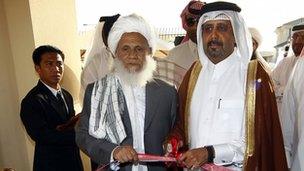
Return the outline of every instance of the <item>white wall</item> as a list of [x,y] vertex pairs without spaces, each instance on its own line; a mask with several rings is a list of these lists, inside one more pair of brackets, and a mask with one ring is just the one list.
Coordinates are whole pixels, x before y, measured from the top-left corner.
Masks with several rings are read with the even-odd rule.
[[[0,30],[0,53],[1,51],[0,60],[0,71],[1,75],[0,80],[1,84],[0,85],[0,123],[1,127],[0,132],[0,169],[4,167],[11,167],[21,171],[31,171],[31,165],[27,153],[26,139],[23,127],[22,126],[19,115],[20,105],[20,97],[32,83],[31,83],[33,72],[27,64],[31,63],[29,56],[32,48],[33,48],[32,33],[29,14],[29,7],[26,0],[0,0],[0,19],[1,23]],[[14,12],[18,10],[18,14]]]

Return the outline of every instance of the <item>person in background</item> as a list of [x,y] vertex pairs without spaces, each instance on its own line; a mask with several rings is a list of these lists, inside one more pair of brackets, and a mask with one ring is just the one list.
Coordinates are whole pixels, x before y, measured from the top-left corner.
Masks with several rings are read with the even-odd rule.
[[236,4],[218,1],[204,5],[201,16],[198,23],[197,33],[197,37],[199,60],[193,64],[186,74],[182,83],[179,89],[179,119],[170,135],[169,139],[175,138],[181,145],[189,147],[189,150],[183,153],[179,158],[179,162],[185,164],[187,168],[197,169],[203,166],[207,163],[214,166],[222,165],[234,170],[258,171],[281,170],[287,171],[287,167],[284,149],[283,139],[271,80],[264,68],[258,60],[250,61],[252,53],[252,39],[248,29],[240,13],[241,9]]
[[276,96],[278,109],[279,113],[281,112],[281,108],[284,91],[289,78],[292,71],[297,61],[302,49],[304,45],[304,24],[299,25],[295,26],[292,28],[292,32],[291,47],[294,54],[291,56],[283,58],[283,59],[276,67],[272,72],[271,75],[274,85]]
[[85,60],[85,64],[81,74],[81,98],[83,98],[83,94],[87,85],[96,81],[102,78],[107,74],[110,72],[110,68],[112,63],[111,53],[110,52],[107,48],[107,40],[109,32],[115,21],[119,18],[120,14],[115,14],[117,15],[110,16],[106,16],[100,17],[99,22],[97,25],[94,36],[92,45],[91,46],[86,54],[87,54]]
[[69,170],[78,171],[83,171],[83,168],[79,149],[76,144],[74,126],[78,119],[78,117],[74,117],[75,113],[73,103],[73,99],[69,92],[64,89],[60,86],[60,82],[63,76],[64,70],[64,62],[65,56],[61,50],[53,46],[47,45],[43,45],[35,49],[32,56],[36,72],[39,76],[38,84],[23,98],[21,105],[20,117],[28,134],[35,143],[34,161],[33,168],[34,171],[65,171]]
[[186,72],[190,67],[194,61],[198,59],[198,56],[196,40],[196,33],[197,23],[200,16],[201,10],[205,3],[198,0],[191,0],[184,9],[181,14],[182,24],[183,27],[186,31],[186,35],[181,44],[177,46],[170,50],[168,56],[162,60],[165,60],[164,66],[160,68],[158,72],[159,78],[163,79],[174,85],[178,88],[182,81],[183,77]]
[[[145,153],[157,155],[163,155],[164,153],[162,145],[175,122],[177,106],[177,93],[174,87],[158,79],[153,79],[153,72],[156,68],[156,64],[152,57],[155,51],[156,36],[146,21],[141,17],[135,14],[120,17],[114,24],[109,34],[108,41],[109,48],[112,54],[114,59],[112,72],[108,74],[100,80],[88,85],[86,89],[82,113],[79,124],[76,128],[76,141],[80,148],[92,159],[101,165],[105,165],[113,161],[119,161],[121,170],[133,171],[135,170],[144,171],[148,170],[159,171],[166,170],[164,163],[142,163],[138,161],[137,153]],[[111,169],[118,169],[113,164]]]
[[249,27],[249,30],[252,36],[253,50],[252,57],[251,55],[251,60],[257,59],[262,64],[264,68],[267,72],[268,73],[270,74],[271,73],[271,69],[269,65],[266,60],[262,57],[258,50],[258,49],[262,42],[262,37],[260,33],[257,29],[253,27]]
[[298,171],[303,170],[304,166],[304,122],[304,81],[303,77],[304,73],[304,47],[291,74],[288,82],[285,89],[284,94],[282,105],[282,111],[280,117],[281,121],[285,147],[286,152],[286,156],[290,170],[293,171]]

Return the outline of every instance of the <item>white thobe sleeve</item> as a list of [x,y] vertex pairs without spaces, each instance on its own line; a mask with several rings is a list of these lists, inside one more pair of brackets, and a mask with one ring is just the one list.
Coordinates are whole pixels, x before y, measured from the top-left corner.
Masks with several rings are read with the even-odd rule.
[[282,85],[281,78],[282,72],[284,72],[286,70],[284,64],[285,64],[283,59],[272,72],[271,75],[270,73],[272,79],[274,83],[274,85],[276,97],[281,96],[282,96],[284,92],[284,88],[286,88]]
[[292,167],[294,158],[296,157],[296,151],[295,151],[298,147],[295,146],[298,144],[299,139],[299,135],[301,131],[299,125],[301,118],[300,116],[301,114],[299,110],[302,104],[304,91],[303,92],[304,84],[303,78],[304,68],[304,60],[300,58],[295,66],[288,82],[285,89],[284,94],[282,108],[282,114],[280,114],[280,119],[281,123],[285,149],[286,153],[286,156],[289,168]]
[[213,146],[215,154],[214,163],[217,165],[223,165],[230,164],[234,162],[237,163],[241,163],[243,162],[245,146],[245,138],[243,135],[241,140],[232,141],[234,142],[229,143],[214,145]]
[[290,167],[291,161],[293,155],[292,153],[292,149],[294,138],[294,129],[296,129],[295,124],[295,116],[297,108],[296,102],[296,98],[293,83],[293,79],[290,79],[288,83],[284,92],[284,95],[282,105],[282,112],[278,114],[280,119],[282,130],[285,150],[288,167]]

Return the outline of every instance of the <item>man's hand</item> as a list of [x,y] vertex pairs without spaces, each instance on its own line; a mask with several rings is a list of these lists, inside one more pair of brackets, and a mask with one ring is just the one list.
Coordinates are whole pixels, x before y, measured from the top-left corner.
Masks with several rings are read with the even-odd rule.
[[73,130],[75,126],[76,125],[80,118],[80,114],[78,114],[74,116],[64,124],[58,125],[56,128],[56,130],[61,131],[66,131]]
[[192,149],[182,154],[180,158],[178,158],[178,162],[181,164],[183,164],[189,169],[194,169],[198,168],[204,164],[207,163],[208,159],[208,152],[206,148],[195,148],[197,149]]
[[175,138],[174,138],[170,140],[166,140],[163,144],[163,148],[165,152],[165,156],[172,156],[172,154],[175,158],[177,156],[174,156],[178,151],[182,146],[183,148],[183,141],[181,140],[179,140]]
[[132,162],[136,164],[138,163],[138,157],[137,153],[133,148],[132,146],[119,146],[121,147],[117,147],[114,151],[113,153],[113,157],[116,161],[117,160],[121,163]]

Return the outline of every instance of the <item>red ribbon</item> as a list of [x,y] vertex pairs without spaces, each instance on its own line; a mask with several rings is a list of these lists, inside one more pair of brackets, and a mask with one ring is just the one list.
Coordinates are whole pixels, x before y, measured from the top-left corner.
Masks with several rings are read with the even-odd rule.
[[[179,140],[176,138],[172,138],[170,141],[170,142],[172,146],[172,150],[169,154],[168,156],[161,156],[149,154],[138,153],[138,158],[140,162],[159,162],[172,163],[170,162],[177,163],[178,158],[183,154],[179,151]],[[214,164],[206,164],[201,167],[201,169],[207,171],[229,171],[231,170],[227,168],[222,166],[218,166]],[[99,168],[101,170],[109,166],[111,163]],[[178,166],[183,167],[185,166],[182,166],[178,165]]]
[[144,162],[177,162],[176,158],[175,157],[165,156],[160,156],[148,154],[144,154],[138,153],[138,157],[139,161]]
[[[174,157],[160,156],[148,154],[138,154],[139,161],[146,162],[177,162],[177,158]],[[207,163],[209,164],[205,164],[202,166],[200,167],[205,171],[231,171],[231,170],[225,167],[216,165],[212,163]]]

